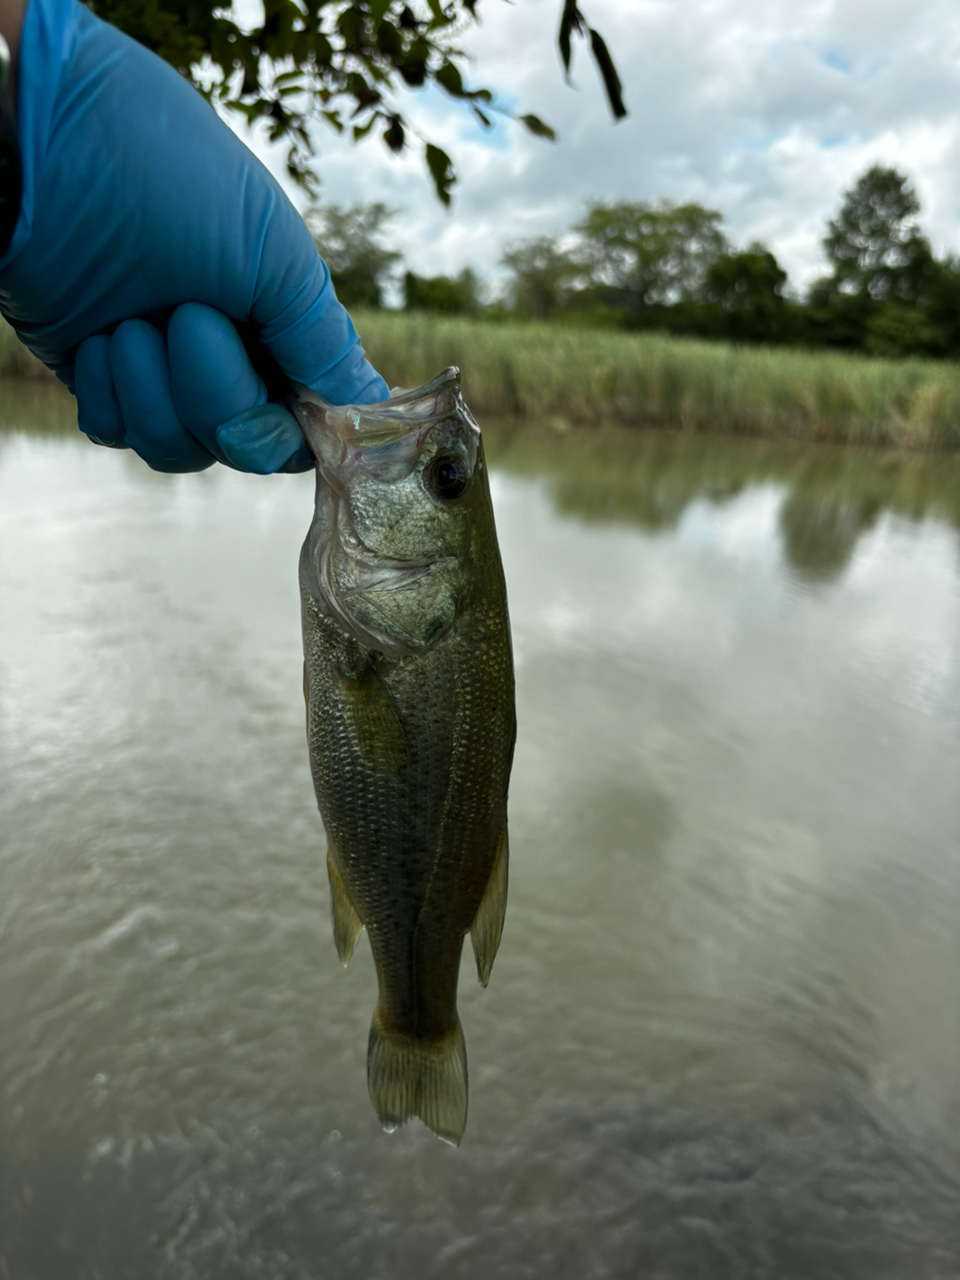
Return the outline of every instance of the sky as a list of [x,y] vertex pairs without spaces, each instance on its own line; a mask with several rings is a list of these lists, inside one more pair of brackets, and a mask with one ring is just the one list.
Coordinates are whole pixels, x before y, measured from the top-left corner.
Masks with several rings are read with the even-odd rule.
[[[911,176],[923,205],[921,223],[937,252],[960,251],[960,5],[946,0],[582,0],[581,10],[605,38],[617,63],[630,116],[614,125],[584,43],[576,43],[572,88],[565,84],[555,44],[560,0],[480,0],[481,23],[461,41],[473,60],[466,81],[491,88],[511,110],[536,112],[559,132],[557,144],[541,141],[510,120],[486,134],[467,110],[435,89],[397,95],[405,114],[422,134],[452,154],[459,178],[450,212],[435,199],[418,147],[396,158],[373,136],[358,147],[318,125],[316,138],[323,199],[334,203],[381,200],[397,210],[388,238],[413,270],[425,275],[454,274],[468,266],[493,282],[502,277],[499,259],[505,241],[567,231],[589,201],[638,200],[697,201],[722,213],[728,237],[738,246],[759,238],[773,250],[798,290],[823,270],[821,237],[845,190],[873,163],[892,165]],[[257,138],[253,146],[280,177],[283,159]]]

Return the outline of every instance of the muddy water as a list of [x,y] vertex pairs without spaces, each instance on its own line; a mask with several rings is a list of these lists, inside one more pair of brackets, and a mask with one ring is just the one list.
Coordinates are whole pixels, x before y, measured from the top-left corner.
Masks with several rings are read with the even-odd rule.
[[471,1070],[471,1114],[462,1148],[447,1149],[418,1127],[381,1135],[365,1095],[364,1054],[375,983],[366,945],[342,971],[330,936],[322,844],[304,750],[295,559],[312,507],[309,477],[154,476],[130,456],[85,445],[52,389],[0,387],[0,1277],[28,1278],[464,1277],[944,1280],[960,1275],[960,475],[954,462],[666,436],[490,431],[497,511],[514,619],[520,734],[511,803],[513,878],[505,939],[487,992],[464,964],[462,1010]]

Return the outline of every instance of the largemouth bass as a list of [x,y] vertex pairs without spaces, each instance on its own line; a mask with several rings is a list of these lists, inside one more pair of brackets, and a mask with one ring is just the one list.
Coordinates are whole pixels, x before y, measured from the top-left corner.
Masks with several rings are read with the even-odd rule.
[[507,893],[507,791],[515,737],[514,682],[506,597],[480,431],[461,397],[458,370],[451,367],[423,388],[399,393],[379,405],[335,408],[305,388],[298,388],[293,408],[318,463],[315,514],[302,551],[300,565],[309,755],[318,804],[325,827],[335,943],[345,964],[363,927],[369,935],[380,990],[368,1043],[367,1069],[370,1098],[387,1131],[417,1115],[441,1138],[458,1145],[467,1115],[467,1064],[456,998],[463,939],[470,932],[480,981],[486,986],[501,937]]

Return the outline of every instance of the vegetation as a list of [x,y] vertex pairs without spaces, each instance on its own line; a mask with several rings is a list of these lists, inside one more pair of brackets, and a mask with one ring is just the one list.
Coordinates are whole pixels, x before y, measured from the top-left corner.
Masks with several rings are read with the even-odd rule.
[[449,364],[463,363],[466,394],[477,412],[486,416],[564,425],[608,423],[672,428],[693,432],[720,432],[926,449],[960,449],[960,368],[927,360],[897,361],[783,349],[757,349],[650,334],[630,334],[575,326],[498,324],[381,312],[357,315],[357,323],[371,359],[391,384],[416,385]]
[[580,317],[585,321],[617,327],[744,342],[862,350],[882,356],[960,356],[960,260],[938,261],[917,223],[920,204],[907,178],[894,170],[874,165],[846,194],[835,218],[829,221],[823,243],[829,271],[801,298],[790,294],[787,276],[770,250],[758,242],[739,250],[725,237],[720,214],[695,204],[628,202],[590,204],[585,215],[563,236],[534,238],[507,246],[500,261],[509,273],[508,298],[517,315],[544,318]]
[[[207,0],[85,0],[91,9],[169,62],[216,104],[242,114],[250,125],[267,121],[271,140],[288,142],[287,171],[307,189],[316,189],[310,122],[317,118],[360,143],[376,129],[387,148],[398,153],[408,145],[411,129],[397,105],[397,91],[434,85],[469,108],[483,127],[490,128],[492,112],[513,116],[486,88],[468,88],[463,79],[468,60],[456,43],[466,27],[477,19],[478,0],[263,0],[261,22],[247,30],[229,7]],[[600,72],[614,118],[625,116],[621,85],[602,35],[590,27],[575,0],[561,0],[558,44],[565,71],[570,72],[573,36],[585,40]],[[424,160],[440,199],[448,204],[456,178],[450,156],[424,138]],[[515,117],[534,135],[553,140],[554,131],[534,114]]]
[[[632,427],[661,427],[689,432],[741,434],[932,450],[960,449],[960,367],[924,360],[896,361],[837,353],[742,347],[653,334],[617,332],[575,325],[503,323],[382,310],[357,312],[355,319],[371,360],[392,385],[417,386],[449,364],[462,364],[466,394],[476,413],[487,420],[506,419],[563,428],[575,424],[620,424]],[[7,329],[0,327],[0,373],[21,373],[36,365]]]
[[[469,269],[456,278],[403,274],[406,310],[496,318],[547,320],[743,343],[862,351],[882,357],[960,357],[960,259],[937,260],[916,222],[920,204],[905,175],[875,165],[855,183],[828,224],[823,242],[828,271],[802,299],[790,290],[788,277],[770,250],[758,241],[738,249],[726,238],[720,214],[691,203],[593,202],[565,235],[540,235],[505,245],[500,259],[507,276],[498,299],[485,305],[480,300],[492,290]],[[382,242],[391,212],[378,205],[314,207],[307,216],[347,306],[381,305],[401,257]],[[324,222],[337,224],[333,242],[319,230]]]
[[383,246],[382,241],[386,224],[396,213],[380,202],[346,207],[336,205],[314,205],[305,213],[305,221],[328,268],[339,298],[349,310],[361,307],[378,307],[382,305],[384,288],[392,267],[402,259],[399,253]]

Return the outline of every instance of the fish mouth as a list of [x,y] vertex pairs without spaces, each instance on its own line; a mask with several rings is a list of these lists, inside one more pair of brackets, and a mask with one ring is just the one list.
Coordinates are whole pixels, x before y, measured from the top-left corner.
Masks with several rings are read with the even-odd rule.
[[340,458],[344,446],[363,449],[396,442],[414,433],[420,438],[435,425],[446,418],[456,416],[466,422],[479,437],[479,429],[462,401],[459,369],[451,365],[426,385],[412,390],[394,389],[389,400],[367,405],[334,406],[303,384],[294,384],[289,396],[289,405],[319,463],[333,464]]

